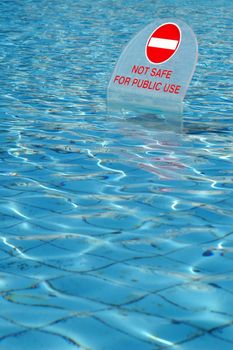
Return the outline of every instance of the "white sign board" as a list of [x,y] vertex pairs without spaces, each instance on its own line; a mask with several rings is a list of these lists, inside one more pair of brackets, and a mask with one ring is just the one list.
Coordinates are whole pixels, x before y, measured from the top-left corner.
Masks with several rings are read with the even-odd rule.
[[108,86],[108,105],[131,106],[149,111],[158,110],[172,112],[181,112],[183,107],[183,100],[194,72],[197,61],[198,50],[196,37],[193,31],[187,24],[180,20],[167,20],[161,19],[155,21],[147,26],[132,39],[123,51],[117,63]]

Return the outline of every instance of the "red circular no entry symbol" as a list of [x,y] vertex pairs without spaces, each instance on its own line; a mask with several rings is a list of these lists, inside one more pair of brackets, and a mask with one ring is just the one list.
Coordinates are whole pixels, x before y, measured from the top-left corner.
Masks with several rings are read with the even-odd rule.
[[181,41],[181,33],[180,29],[177,24],[173,23],[165,23],[160,26],[154,30],[154,31],[150,36],[147,42],[146,47],[146,56],[148,60],[152,63],[157,64],[163,63],[167,61],[174,55],[178,48]]

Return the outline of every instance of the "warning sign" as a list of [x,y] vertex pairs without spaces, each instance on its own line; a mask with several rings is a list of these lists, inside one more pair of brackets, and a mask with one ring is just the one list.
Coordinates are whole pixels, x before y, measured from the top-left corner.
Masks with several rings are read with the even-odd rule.
[[197,43],[195,35],[190,27],[185,23],[179,20],[158,20],[146,27],[132,39],[122,53],[119,59],[110,81],[108,88],[108,105],[113,102],[117,105],[127,104],[148,108],[146,109],[175,110],[180,109],[195,68],[197,60]]
[[166,23],[156,28],[156,29],[149,38],[146,47],[146,54],[147,58],[150,62],[155,64],[159,64],[163,63],[167,61],[174,55],[178,48],[181,40],[181,32],[177,24],[173,23]]

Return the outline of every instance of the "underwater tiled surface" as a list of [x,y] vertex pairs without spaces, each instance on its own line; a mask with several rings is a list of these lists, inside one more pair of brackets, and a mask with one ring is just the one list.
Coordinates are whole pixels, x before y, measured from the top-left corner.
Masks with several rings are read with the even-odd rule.
[[[233,7],[229,1],[175,1],[119,1],[43,1],[29,0],[21,2],[13,0],[0,3],[0,87],[0,291],[0,350],[110,350],[160,350],[164,349],[195,350],[233,350],[233,250],[232,143],[233,139],[231,71],[233,56],[230,33],[232,26]],[[106,114],[106,87],[115,63],[123,47],[135,33],[156,17],[175,17],[183,19],[191,25],[197,34],[200,50],[198,67],[186,99],[182,130],[178,133],[159,127],[150,117],[120,120]]]

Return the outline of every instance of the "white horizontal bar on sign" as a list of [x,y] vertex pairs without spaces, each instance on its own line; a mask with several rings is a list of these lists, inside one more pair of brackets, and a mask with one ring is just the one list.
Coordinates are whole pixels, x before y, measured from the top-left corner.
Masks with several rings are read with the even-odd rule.
[[167,49],[175,50],[178,43],[178,41],[177,40],[165,39],[160,38],[152,37],[149,42],[148,46],[151,47]]

